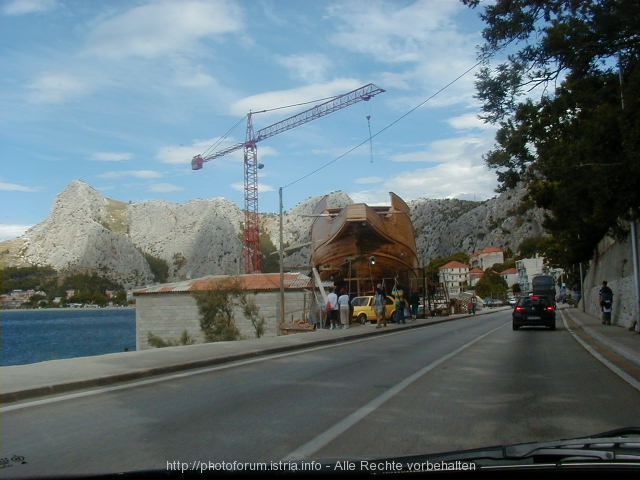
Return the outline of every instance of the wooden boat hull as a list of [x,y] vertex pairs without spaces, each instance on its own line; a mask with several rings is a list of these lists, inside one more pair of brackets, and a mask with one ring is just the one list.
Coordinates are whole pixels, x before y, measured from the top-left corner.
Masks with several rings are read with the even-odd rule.
[[318,203],[314,211],[315,218],[311,230],[312,246],[311,263],[318,271],[322,280],[334,280],[335,285],[346,284],[351,293],[363,294],[371,293],[377,283],[382,283],[389,292],[394,284],[401,284],[405,289],[416,287],[419,263],[416,250],[415,233],[410,216],[410,209],[400,197],[390,192],[391,206],[372,206],[362,203],[351,204],[341,208],[333,209],[327,208],[327,196]]

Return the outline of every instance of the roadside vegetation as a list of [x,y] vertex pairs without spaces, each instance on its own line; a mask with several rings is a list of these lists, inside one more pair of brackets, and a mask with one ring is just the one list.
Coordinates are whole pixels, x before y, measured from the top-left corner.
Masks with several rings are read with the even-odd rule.
[[629,221],[640,219],[640,190],[636,187],[640,172],[640,114],[640,3],[636,1],[608,0],[578,2],[567,0],[541,2],[537,0],[498,0],[487,5],[479,0],[460,0],[472,8],[482,8],[482,18],[486,25],[483,34],[485,42],[478,55],[482,65],[476,81],[477,96],[483,103],[484,120],[499,127],[494,148],[485,155],[485,163],[497,172],[500,193],[522,184],[529,191],[525,200],[545,209],[549,213],[543,225],[551,238],[537,246],[552,265],[569,270],[572,265],[591,259],[596,246],[606,234],[620,239],[628,235]]
[[238,282],[228,281],[211,290],[192,292],[197,303],[200,316],[200,325],[207,342],[231,341],[240,339],[240,333],[235,323],[235,316],[234,312],[237,306],[241,308],[245,317],[251,321],[257,338],[263,336],[266,321],[264,317],[260,315],[258,307],[248,293],[244,290]]

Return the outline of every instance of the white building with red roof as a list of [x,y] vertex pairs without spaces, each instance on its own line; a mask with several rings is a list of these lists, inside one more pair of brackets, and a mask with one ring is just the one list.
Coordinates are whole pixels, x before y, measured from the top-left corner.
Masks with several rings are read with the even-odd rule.
[[470,258],[470,266],[473,268],[479,268],[483,271],[497,263],[504,263],[504,254],[503,250],[497,247],[485,247],[485,248],[472,254]]
[[455,297],[460,295],[464,291],[464,287],[470,285],[469,270],[469,266],[459,261],[450,261],[439,268],[439,282],[446,286],[448,292],[450,297]]

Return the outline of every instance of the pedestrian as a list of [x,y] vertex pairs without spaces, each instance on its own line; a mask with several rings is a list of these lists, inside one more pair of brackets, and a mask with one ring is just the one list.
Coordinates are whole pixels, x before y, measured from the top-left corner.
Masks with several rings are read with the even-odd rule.
[[385,312],[386,301],[384,293],[380,285],[376,288],[376,292],[374,296],[374,309],[376,316],[376,328],[387,327]]
[[602,325],[611,325],[611,318],[613,297],[613,293],[611,289],[608,285],[606,280],[602,282],[602,285],[599,291],[599,298],[602,314]]
[[341,328],[349,328],[350,324],[350,299],[348,294],[345,288],[341,288],[340,292],[340,296],[338,297],[339,313],[340,318]]
[[339,312],[338,297],[333,286],[328,289],[330,293],[327,296],[327,314],[329,322],[329,329],[337,328],[337,326],[339,319]]
[[408,309],[409,307],[407,300],[406,300],[403,287],[400,285],[395,285],[392,291],[395,301],[395,309],[396,323],[401,324],[406,324],[405,309]]
[[417,319],[419,304],[420,300],[420,296],[419,292],[413,290],[410,296],[411,314],[413,319]]
[[474,294],[471,298],[471,300],[472,314],[475,315],[476,313],[477,298]]

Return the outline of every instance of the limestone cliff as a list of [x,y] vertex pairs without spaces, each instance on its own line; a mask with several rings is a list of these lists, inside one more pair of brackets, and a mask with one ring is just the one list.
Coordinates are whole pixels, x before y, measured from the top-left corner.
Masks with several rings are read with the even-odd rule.
[[[85,183],[73,180],[57,197],[50,216],[30,229],[20,238],[0,243],[0,265],[48,265],[62,272],[97,272],[130,287],[148,284],[154,279],[144,254],[164,259],[169,267],[169,281],[215,274],[241,274],[243,212],[236,204],[222,198],[196,199],[181,205],[159,200],[142,203],[126,203],[107,198]],[[483,202],[423,199],[408,202],[415,230],[419,257],[424,265],[431,259],[462,251],[470,254],[487,246],[495,246],[515,251],[524,238],[542,235],[542,212],[538,210],[519,210],[521,191],[512,191]],[[290,269],[303,269],[308,266],[311,252],[310,236],[311,214],[320,197],[312,197],[283,214],[283,242],[285,250],[285,268]],[[261,215],[261,224],[275,245],[279,247],[279,220],[278,215]],[[329,206],[340,207],[353,202],[344,192],[331,192]]]

